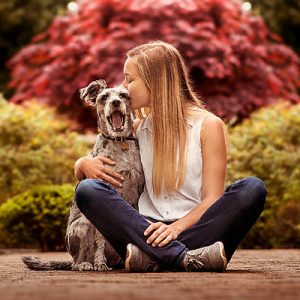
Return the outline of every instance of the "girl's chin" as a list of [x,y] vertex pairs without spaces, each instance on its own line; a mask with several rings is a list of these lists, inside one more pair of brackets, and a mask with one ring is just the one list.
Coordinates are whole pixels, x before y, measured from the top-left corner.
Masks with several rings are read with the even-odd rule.
[[134,110],[143,109],[148,109],[149,107],[144,106],[140,106],[136,107],[132,106],[133,111]]
[[133,110],[137,110],[143,108],[143,106],[137,105],[132,105],[132,108]]
[[150,107],[150,103],[147,103],[145,100],[143,104],[141,100],[140,103],[133,103],[136,102],[131,100],[131,105],[132,109],[136,110],[144,108],[146,108],[146,109]]

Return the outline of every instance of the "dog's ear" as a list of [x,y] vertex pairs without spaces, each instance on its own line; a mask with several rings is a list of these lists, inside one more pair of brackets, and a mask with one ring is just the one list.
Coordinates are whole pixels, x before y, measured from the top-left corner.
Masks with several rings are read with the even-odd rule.
[[91,82],[88,86],[79,90],[81,99],[86,101],[89,104],[95,107],[97,95],[104,89],[107,87],[106,83],[105,81],[100,79],[101,80],[96,80]]

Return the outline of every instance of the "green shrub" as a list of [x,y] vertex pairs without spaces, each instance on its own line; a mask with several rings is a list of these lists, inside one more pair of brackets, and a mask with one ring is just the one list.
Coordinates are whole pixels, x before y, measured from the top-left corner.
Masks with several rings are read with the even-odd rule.
[[7,103],[4,99],[0,97],[0,188],[1,192],[0,197],[0,203],[10,197],[25,191],[34,185],[52,184],[75,183],[73,172],[74,161],[81,156],[86,155],[90,147],[86,142],[82,140],[78,134],[68,131],[68,125],[66,121],[58,118],[53,109],[33,103],[25,107]]
[[43,251],[60,250],[64,249],[64,238],[67,225],[67,221],[69,213],[69,204],[73,196],[74,188],[71,184],[66,184],[61,186],[38,186],[14,197],[8,200],[0,206],[0,228],[1,230],[0,243],[8,247],[34,247],[39,246]]
[[254,113],[240,125],[235,127],[230,130],[230,140],[228,174],[229,183],[239,178],[251,175],[257,176],[265,182],[268,192],[265,209],[256,225],[251,230],[245,239],[242,243],[242,247],[263,247],[267,248],[286,247],[300,247],[300,211],[300,105],[290,106],[286,103],[282,102]]

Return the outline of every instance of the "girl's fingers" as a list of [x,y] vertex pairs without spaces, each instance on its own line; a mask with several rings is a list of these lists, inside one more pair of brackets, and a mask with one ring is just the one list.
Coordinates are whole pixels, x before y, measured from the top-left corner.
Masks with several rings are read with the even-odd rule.
[[107,164],[111,165],[115,165],[115,162],[113,161],[109,158],[101,156],[95,158],[99,161],[99,165],[100,164],[98,171],[99,174],[97,176],[98,179],[101,179],[115,186],[116,187],[122,187],[121,183],[124,179],[121,174],[120,174],[116,172],[110,168],[109,167],[105,167],[104,163]]
[[109,168],[105,167],[103,168],[103,172],[104,172],[109,175],[115,178],[120,180],[121,181],[125,180],[124,179],[121,174],[120,174]]
[[152,245],[154,247],[156,246],[166,238],[168,238],[166,237],[170,234],[169,233],[165,231],[160,234],[159,235],[153,242]]
[[104,173],[102,173],[101,178],[99,178],[109,183],[118,188],[122,187],[122,184],[116,180],[109,176]]
[[162,233],[163,235],[163,232],[167,230],[167,227],[163,226],[161,227],[152,233],[152,235],[148,238],[146,242],[149,244],[155,241],[156,244],[156,240]]
[[144,234],[145,236],[149,234],[154,230],[160,227],[163,223],[161,222],[155,222],[157,223],[153,223],[145,230]]
[[171,235],[168,235],[158,246],[158,247],[162,247],[166,245],[172,241],[173,239]]
[[101,157],[98,157],[99,160],[106,163],[110,165],[115,165],[116,163],[116,162],[107,157],[99,156]]

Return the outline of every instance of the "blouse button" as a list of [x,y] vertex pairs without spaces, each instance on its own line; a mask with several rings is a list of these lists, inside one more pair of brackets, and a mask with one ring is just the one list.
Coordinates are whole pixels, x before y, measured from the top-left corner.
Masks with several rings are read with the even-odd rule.
[[166,214],[167,215],[170,213],[167,211]]

